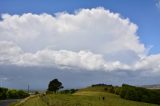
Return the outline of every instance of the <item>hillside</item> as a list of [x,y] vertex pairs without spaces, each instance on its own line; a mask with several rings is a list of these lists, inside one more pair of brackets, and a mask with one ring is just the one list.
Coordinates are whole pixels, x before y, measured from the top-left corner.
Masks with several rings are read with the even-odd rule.
[[[13,105],[16,106],[159,106],[157,105],[151,104],[138,102],[122,99],[118,96],[113,94],[108,93],[104,91],[104,87],[89,87],[87,88],[81,89],[75,93],[73,94],[54,94],[42,95],[37,95],[25,100],[17,105]],[[104,101],[103,99],[104,96]]]

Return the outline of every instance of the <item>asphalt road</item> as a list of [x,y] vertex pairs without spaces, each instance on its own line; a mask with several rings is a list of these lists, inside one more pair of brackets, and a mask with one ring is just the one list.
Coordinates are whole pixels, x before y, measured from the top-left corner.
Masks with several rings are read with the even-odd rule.
[[10,106],[8,105],[17,101],[17,99],[15,100],[16,99],[12,100],[4,100],[0,101],[0,106]]

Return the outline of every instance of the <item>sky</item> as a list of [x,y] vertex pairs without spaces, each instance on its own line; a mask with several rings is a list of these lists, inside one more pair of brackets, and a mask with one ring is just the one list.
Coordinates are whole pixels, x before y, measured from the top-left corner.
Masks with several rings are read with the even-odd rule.
[[63,82],[65,88],[82,87],[97,83],[102,83],[118,85],[125,83],[135,85],[158,84],[160,80],[160,44],[159,46],[160,32],[159,28],[160,26],[160,1],[158,0],[136,0],[132,1],[124,0],[92,0],[94,1],[86,0],[68,0],[67,2],[63,0],[55,1],[57,0],[29,0],[25,1],[17,0],[1,0],[0,3],[0,74],[1,86],[5,87],[23,89],[27,88],[27,85],[30,84],[32,89],[46,89],[49,81],[56,78]]

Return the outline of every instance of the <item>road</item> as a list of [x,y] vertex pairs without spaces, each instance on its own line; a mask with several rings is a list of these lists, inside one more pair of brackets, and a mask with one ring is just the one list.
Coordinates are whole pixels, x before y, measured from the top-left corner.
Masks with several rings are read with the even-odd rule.
[[0,106],[10,106],[8,105],[17,101],[17,99],[15,100],[16,99],[12,100],[4,100],[0,101]]

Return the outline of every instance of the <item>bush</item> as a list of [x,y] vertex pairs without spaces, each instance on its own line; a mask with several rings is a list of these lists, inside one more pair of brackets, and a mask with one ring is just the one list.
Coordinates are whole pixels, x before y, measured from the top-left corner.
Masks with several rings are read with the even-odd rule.
[[139,87],[132,86],[125,84],[123,84],[120,92],[120,97],[125,99],[137,101],[152,103],[156,104],[160,104],[160,92],[147,89]]
[[76,89],[65,89],[67,90],[62,90],[61,93],[64,94],[72,94],[76,92],[78,90]]
[[120,95],[121,89],[121,87],[116,87],[114,88],[115,92],[113,92],[117,95]]
[[34,95],[35,93],[35,95],[40,94],[38,91],[35,91]]
[[91,85],[92,87],[101,86],[107,86],[109,85],[105,84],[101,83],[103,84],[95,84]]
[[110,93],[117,94],[115,95],[120,95],[121,87],[117,86],[110,85],[106,85],[104,89],[106,91]]
[[46,94],[53,94],[55,92],[51,91],[48,91],[47,89]]
[[18,90],[17,93],[18,98],[21,99],[19,98],[24,98],[29,96],[29,94],[22,90]]
[[18,95],[16,90],[8,90],[7,94],[7,98],[12,99],[17,99]]
[[0,88],[0,100],[9,99],[17,99],[24,98],[28,96],[30,95],[24,91],[20,90],[10,90],[6,88]]
[[6,99],[7,97],[6,92],[7,94],[8,89],[6,88],[0,88],[0,100]]

